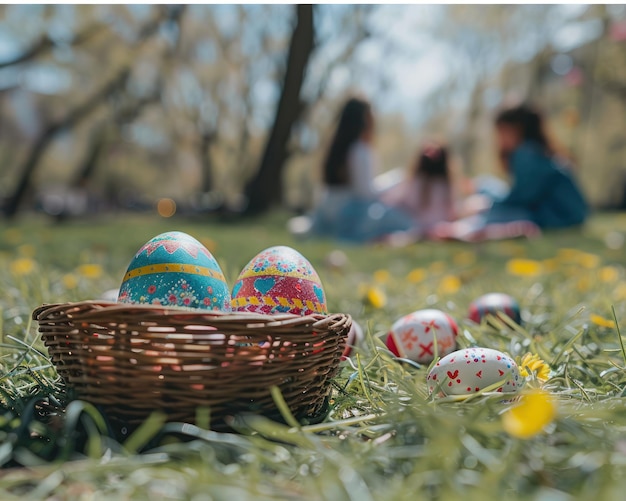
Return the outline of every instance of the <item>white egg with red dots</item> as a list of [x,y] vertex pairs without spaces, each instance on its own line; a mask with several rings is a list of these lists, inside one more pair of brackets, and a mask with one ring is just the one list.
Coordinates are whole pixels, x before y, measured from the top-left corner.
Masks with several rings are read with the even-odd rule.
[[521,388],[524,381],[514,360],[504,353],[493,349],[475,347],[456,351],[439,360],[426,377],[429,393],[436,393],[440,396],[469,395],[482,391],[488,388],[492,391],[503,393],[517,393]]

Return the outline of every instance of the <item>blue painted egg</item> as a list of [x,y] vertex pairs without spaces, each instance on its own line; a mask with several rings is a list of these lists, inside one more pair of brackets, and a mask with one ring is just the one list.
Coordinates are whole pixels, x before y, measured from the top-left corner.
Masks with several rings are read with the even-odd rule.
[[158,235],[141,247],[132,260],[123,279],[117,302],[133,304],[153,304],[174,307],[197,308],[201,309],[230,311],[230,292],[221,269],[212,254],[197,240],[186,233],[174,231]]

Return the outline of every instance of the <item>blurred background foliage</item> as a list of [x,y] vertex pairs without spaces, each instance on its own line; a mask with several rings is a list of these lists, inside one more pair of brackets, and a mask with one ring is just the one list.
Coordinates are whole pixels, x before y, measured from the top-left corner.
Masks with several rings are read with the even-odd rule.
[[105,211],[153,210],[158,199],[175,199],[179,212],[243,211],[260,212],[278,204],[301,211],[311,207],[319,180],[318,167],[340,104],[349,93],[362,93],[372,101],[377,114],[377,144],[383,170],[409,165],[421,141],[434,136],[449,141],[466,175],[499,172],[491,141],[491,116],[505,102],[530,100],[545,110],[554,137],[575,161],[579,178],[592,205],[602,208],[626,207],[626,7],[614,5],[399,6],[325,5],[309,6],[267,5],[156,6],[152,5],[0,5],[0,202],[6,217],[35,208],[60,217]]

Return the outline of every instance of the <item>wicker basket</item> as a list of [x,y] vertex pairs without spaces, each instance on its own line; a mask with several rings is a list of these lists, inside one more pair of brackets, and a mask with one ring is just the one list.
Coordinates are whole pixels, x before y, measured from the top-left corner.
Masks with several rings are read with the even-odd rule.
[[285,314],[269,316],[245,313],[232,314],[91,301],[41,306],[33,312],[33,319],[37,320],[42,338],[59,373],[76,396],[99,406],[108,415],[132,425],[140,424],[154,409],[164,411],[170,420],[194,421],[197,407],[209,406],[212,426],[221,427],[225,417],[248,412],[277,416],[277,411],[269,389],[275,385],[279,387],[293,414],[300,419],[318,415],[323,412],[330,389],[330,380],[336,374],[351,323],[351,316],[340,314],[327,316],[315,315],[301,317]]

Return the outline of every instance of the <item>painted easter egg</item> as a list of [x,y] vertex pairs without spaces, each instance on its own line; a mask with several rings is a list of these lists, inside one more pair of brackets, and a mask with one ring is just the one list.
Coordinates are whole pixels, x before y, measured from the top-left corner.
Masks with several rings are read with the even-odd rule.
[[328,313],[325,295],[319,276],[308,260],[294,249],[284,246],[275,246],[261,252],[248,263],[241,272],[233,288],[232,295],[232,310],[237,311],[247,311],[267,314],[280,313],[289,313],[297,315],[322,314]]
[[141,247],[132,260],[123,279],[117,302],[135,304],[153,304],[171,307],[181,307],[230,311],[230,292],[221,269],[211,253],[197,240],[186,233],[174,231],[158,235]]
[[519,304],[512,296],[502,293],[489,293],[478,298],[471,303],[468,314],[468,318],[474,322],[479,324],[489,314],[497,317],[503,314],[507,315],[509,318],[518,324],[522,323]]
[[480,391],[497,384],[492,390],[497,392],[512,393],[519,391],[523,383],[518,367],[512,358],[499,351],[486,348],[469,348],[456,351],[439,360],[427,376],[427,384],[430,393],[436,392],[446,395],[469,395]]
[[437,352],[439,356],[444,356],[456,350],[456,337],[458,333],[457,323],[448,314],[436,309],[425,309],[416,311],[401,318],[394,323],[386,339],[386,344],[390,351],[397,356],[409,359],[419,363],[429,363],[435,358],[435,340],[437,345]]
[[364,341],[364,333],[362,328],[357,322],[353,320],[352,325],[347,337],[346,342],[346,346],[342,355],[342,359],[345,359],[349,357],[354,349],[359,347]]

